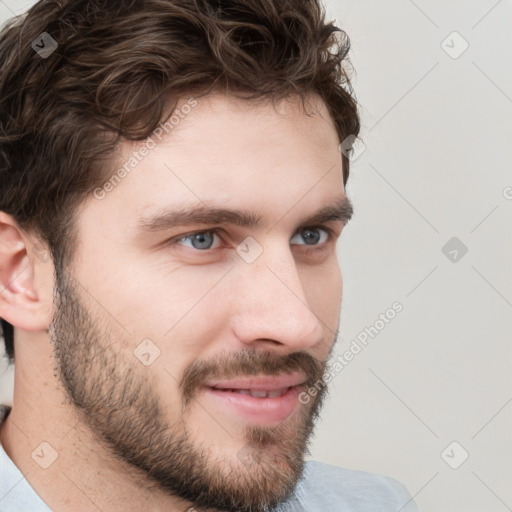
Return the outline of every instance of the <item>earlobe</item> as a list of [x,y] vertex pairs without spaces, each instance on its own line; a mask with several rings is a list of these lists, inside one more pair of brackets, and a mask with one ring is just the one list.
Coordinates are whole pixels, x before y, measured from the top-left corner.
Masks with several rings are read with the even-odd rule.
[[0,212],[0,317],[19,329],[29,331],[37,331],[46,329],[50,320],[46,294],[40,292],[36,278],[37,259],[29,256],[29,249],[33,244],[28,234],[22,230],[12,217],[4,212]]

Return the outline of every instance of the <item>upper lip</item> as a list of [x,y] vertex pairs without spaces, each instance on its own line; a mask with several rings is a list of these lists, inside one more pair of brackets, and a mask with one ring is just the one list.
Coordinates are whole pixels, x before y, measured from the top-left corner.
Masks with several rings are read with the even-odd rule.
[[205,383],[206,387],[221,389],[238,389],[249,390],[274,391],[303,384],[305,380],[303,375],[297,373],[293,374],[287,374],[276,376],[266,376],[243,378],[239,378],[231,380],[215,381],[210,381]]

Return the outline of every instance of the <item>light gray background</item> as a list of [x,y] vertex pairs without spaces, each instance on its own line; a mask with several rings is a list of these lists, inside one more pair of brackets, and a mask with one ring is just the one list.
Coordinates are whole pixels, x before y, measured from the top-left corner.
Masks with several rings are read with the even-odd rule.
[[[347,191],[355,206],[355,214],[340,241],[340,258],[345,284],[338,354],[343,354],[354,338],[398,300],[404,307],[332,381],[330,395],[312,445],[311,458],[338,465],[391,475],[406,484],[422,512],[500,512],[512,509],[512,442],[510,434],[512,423],[511,341],[512,335],[512,225],[512,124],[512,4],[510,0],[449,1],[433,0],[327,0],[327,11],[351,37],[356,92],[362,111],[364,150],[353,163]],[[1,22],[33,3],[0,0]],[[467,254],[451,253],[452,262],[441,250],[454,236],[467,247]],[[0,379],[0,398],[9,402],[12,391],[12,371]],[[467,41],[467,50],[457,57]]]

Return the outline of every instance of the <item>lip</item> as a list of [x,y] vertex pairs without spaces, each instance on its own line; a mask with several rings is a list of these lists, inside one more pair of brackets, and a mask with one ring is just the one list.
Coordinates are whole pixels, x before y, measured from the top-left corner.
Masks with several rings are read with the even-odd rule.
[[[301,405],[298,397],[303,388],[304,378],[301,374],[291,374],[272,377],[265,376],[230,380],[226,381],[208,382],[201,389],[203,397],[212,402],[215,408],[228,417],[233,418],[233,414],[245,422],[261,426],[269,426],[279,424],[298,411]],[[271,397],[255,397],[245,394],[241,394],[236,390],[271,391],[285,390],[281,396]]]
[[267,426],[276,425],[282,422],[297,411],[301,405],[298,398],[301,391],[301,386],[289,387],[284,394],[278,397],[272,397],[258,398],[248,395],[244,395],[233,391],[210,388],[206,387],[202,389],[202,394],[204,398],[212,401],[216,409],[231,419],[235,415],[245,422],[262,426]]
[[296,373],[294,374],[287,374],[275,376],[267,376],[244,378],[230,380],[206,382],[204,387],[220,389],[248,389],[258,391],[266,390],[267,391],[275,391],[280,389],[298,386],[304,383],[305,379],[303,375]]

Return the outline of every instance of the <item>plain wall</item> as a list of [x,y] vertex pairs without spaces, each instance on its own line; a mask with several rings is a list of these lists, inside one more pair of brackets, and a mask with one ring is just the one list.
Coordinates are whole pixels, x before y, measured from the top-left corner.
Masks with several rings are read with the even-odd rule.
[[[512,508],[511,466],[512,386],[511,382],[512,288],[512,171],[512,70],[511,1],[497,1],[329,0],[327,11],[351,37],[354,84],[362,115],[362,136],[366,149],[353,161],[347,191],[356,213],[341,238],[339,251],[344,280],[341,332],[335,355],[343,355],[354,341],[397,301],[404,309],[381,328],[380,322],[362,347],[332,380],[330,393],[311,448],[311,458],[333,464],[385,474],[404,482],[423,512],[500,512]],[[7,0],[0,4],[1,22],[32,4]],[[9,402],[12,391],[12,371],[0,381],[0,396]]]

